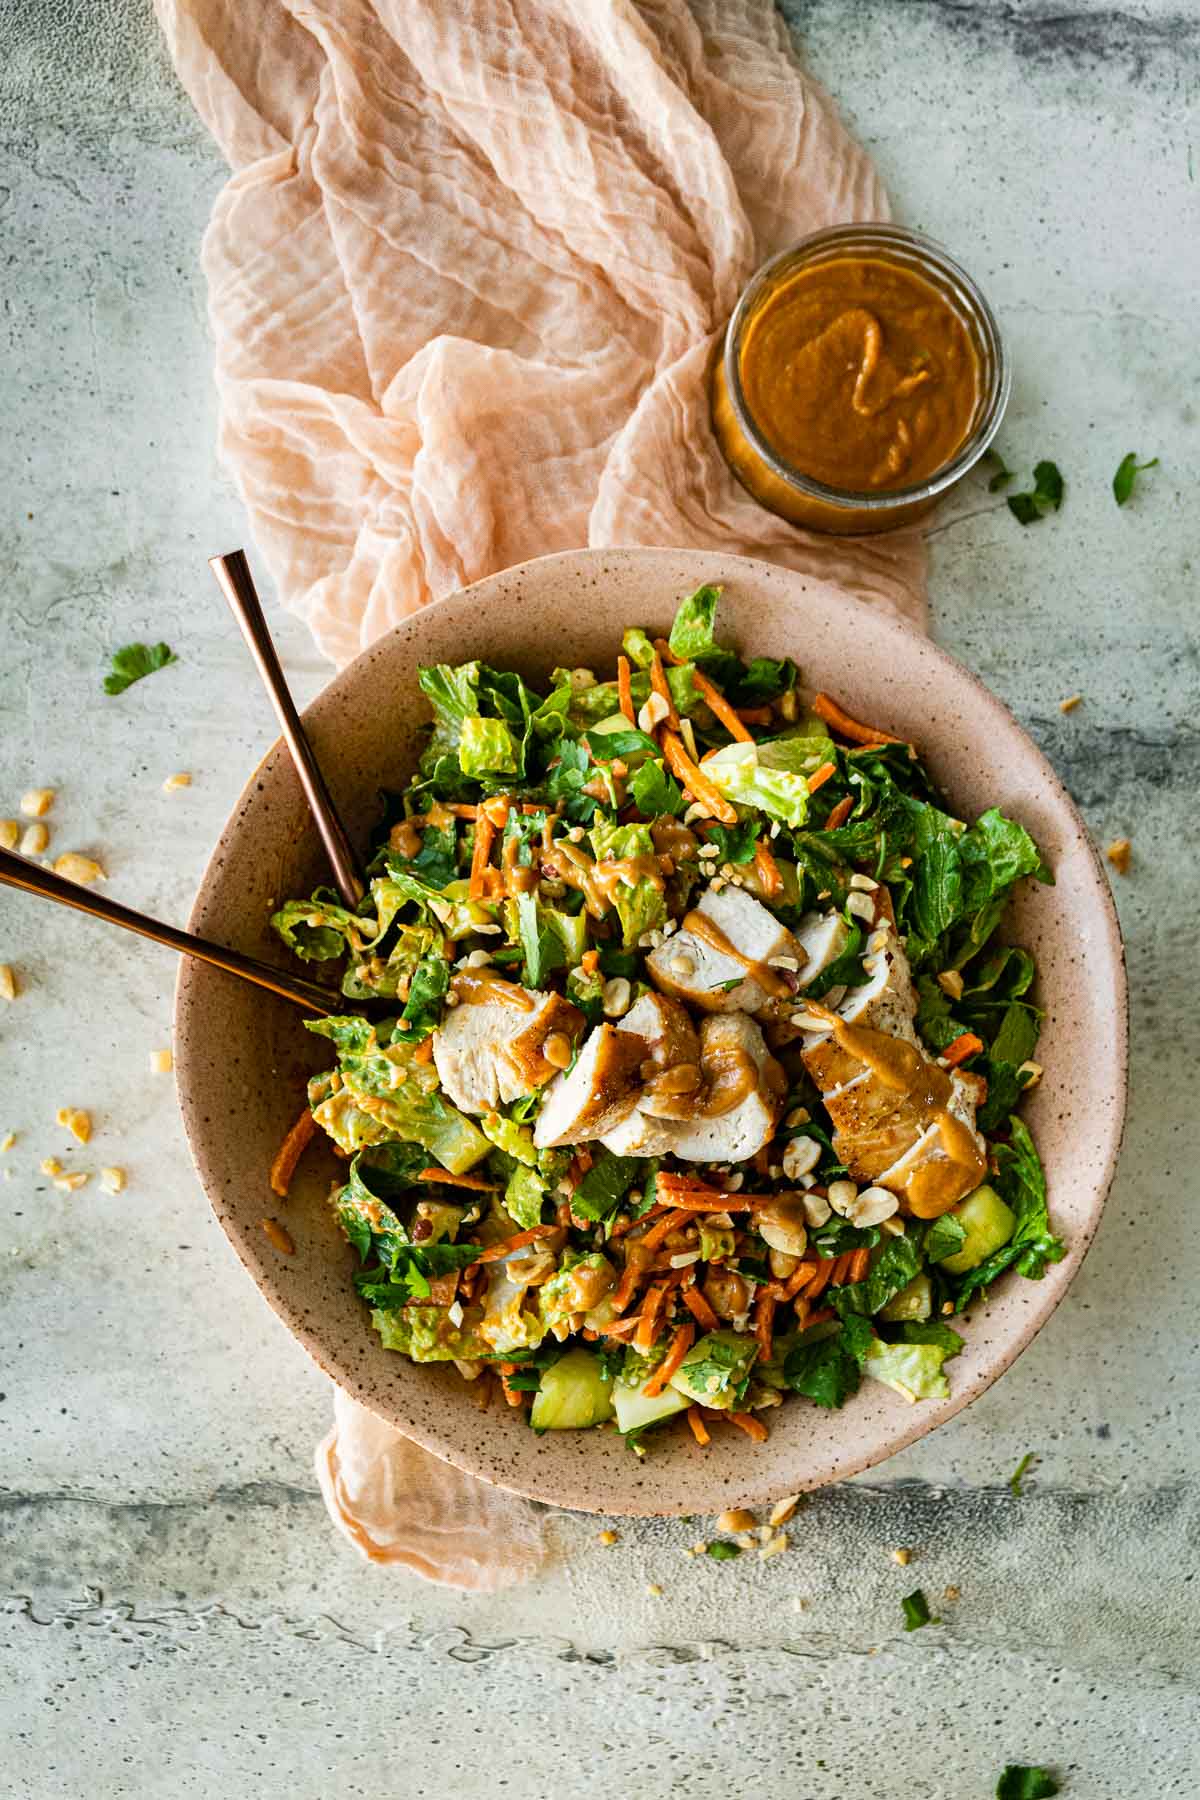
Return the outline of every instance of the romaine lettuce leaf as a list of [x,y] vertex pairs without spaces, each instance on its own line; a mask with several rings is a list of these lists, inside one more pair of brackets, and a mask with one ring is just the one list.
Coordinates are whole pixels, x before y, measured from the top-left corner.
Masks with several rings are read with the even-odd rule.
[[[464,1173],[484,1158],[491,1146],[476,1126],[442,1097],[434,1064],[415,1061],[416,1043],[380,1042],[391,1029],[386,1023],[377,1029],[364,1019],[344,1016],[303,1022],[308,1029],[335,1042],[344,1086],[314,1111],[314,1116],[346,1150],[391,1138],[417,1141],[451,1172]],[[366,1126],[359,1122],[363,1113],[371,1123]]]
[[866,1374],[892,1388],[910,1402],[925,1398],[947,1398],[950,1391],[948,1379],[943,1370],[944,1361],[961,1347],[962,1340],[958,1339],[956,1349],[947,1349],[943,1343],[910,1341],[887,1343],[876,1340],[870,1345],[863,1366]]
[[374,942],[378,930],[376,921],[350,911],[339,904],[329,890],[318,889],[311,900],[288,901],[271,916],[270,924],[288,947],[303,960],[326,961],[341,957],[348,948],[355,949]]
[[460,768],[464,774],[479,779],[491,776],[516,773],[518,769],[517,748],[509,728],[502,720],[485,718],[479,715],[469,715],[462,721],[458,750]]
[[723,796],[732,802],[756,807],[768,816],[794,828],[802,827],[807,820],[809,796],[805,777],[783,770],[769,768],[760,763],[756,743],[736,741],[725,746],[704,760],[704,772]]
[[837,1409],[858,1390],[862,1367],[874,1336],[869,1320],[852,1314],[837,1325],[830,1322],[812,1327],[800,1333],[784,1359],[784,1379],[788,1387],[828,1409]]

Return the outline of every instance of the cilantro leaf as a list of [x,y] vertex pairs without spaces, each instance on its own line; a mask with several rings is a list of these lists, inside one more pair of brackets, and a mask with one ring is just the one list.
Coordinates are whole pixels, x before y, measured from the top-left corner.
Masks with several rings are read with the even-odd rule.
[[1125,455],[1118,467],[1112,481],[1112,489],[1117,506],[1124,506],[1132,496],[1138,474],[1158,466],[1160,459],[1154,458],[1144,463],[1137,463],[1135,451]]
[[742,1554],[741,1546],[728,1541],[718,1540],[708,1544],[705,1553],[714,1560],[718,1561],[733,1560]]
[[1036,465],[1034,471],[1034,486],[1031,491],[1010,496],[1006,504],[1021,525],[1026,526],[1041,519],[1047,511],[1057,511],[1061,506],[1065,490],[1065,483],[1056,465],[1052,461],[1044,460]]
[[985,454],[986,459],[996,465],[996,470],[991,477],[988,483],[988,492],[993,493],[998,493],[1014,479],[1014,471],[1007,467],[1000,453],[992,447]]
[[629,779],[629,795],[639,810],[647,819],[666,815],[679,816],[686,810],[682,789],[659,760],[648,760],[635,770]]
[[1050,1800],[1061,1791],[1057,1782],[1045,1768],[1026,1765],[1007,1765],[999,1778],[996,1790],[996,1800]]
[[729,863],[739,866],[753,862],[759,827],[753,817],[748,817],[732,828],[716,823],[706,823],[704,836],[707,842],[717,846],[720,864]]
[[837,1328],[826,1325],[802,1334],[785,1359],[784,1378],[790,1388],[828,1409],[837,1409],[859,1389],[862,1368],[873,1334],[868,1320],[854,1316]]
[[1029,1468],[1037,1460],[1034,1452],[1027,1452],[1021,1459],[1009,1480],[1009,1486],[1014,1497],[1020,1498],[1023,1494],[1023,1478]]
[[571,1195],[571,1209],[577,1216],[597,1222],[607,1219],[616,1209],[636,1179],[642,1160],[636,1157],[622,1157],[600,1146],[591,1167]]
[[111,671],[104,679],[104,691],[111,695],[120,694],[135,682],[178,660],[167,644],[161,642],[152,646],[140,642],[126,645],[113,654]]
[[923,1590],[917,1589],[902,1598],[901,1603],[904,1620],[904,1628],[907,1633],[930,1624],[937,1624],[941,1621],[930,1614],[927,1600]]

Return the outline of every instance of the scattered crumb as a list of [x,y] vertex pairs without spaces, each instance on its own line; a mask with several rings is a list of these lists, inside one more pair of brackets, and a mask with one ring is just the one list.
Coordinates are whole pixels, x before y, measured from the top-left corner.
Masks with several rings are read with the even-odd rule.
[[743,1507],[724,1510],[715,1521],[720,1531],[729,1533],[746,1532],[752,1530],[756,1523],[754,1515]]
[[17,820],[11,819],[2,819],[0,823],[0,848],[12,851],[16,849],[20,838],[20,826]]
[[657,1583],[652,1582],[647,1584],[647,1594],[652,1597],[662,1597],[664,1593],[663,1588]]
[[164,1074],[173,1071],[173,1055],[169,1049],[160,1049],[150,1052],[150,1068],[152,1073]]
[[598,1535],[598,1540],[602,1545],[609,1546],[616,1544],[619,1540],[619,1535],[615,1530],[609,1529],[601,1531]]
[[0,998],[9,1001],[15,1000],[19,991],[15,972],[9,964],[0,964]]
[[794,1595],[792,1599],[792,1610],[797,1614],[802,1613],[807,1610],[808,1602],[805,1597],[798,1595]]
[[911,1549],[901,1547],[892,1549],[890,1553],[892,1560],[902,1567],[907,1566],[911,1560]]
[[944,1590],[944,1600],[948,1602],[957,1602],[961,1597],[961,1591],[957,1585],[949,1585]]
[[192,783],[192,775],[188,772],[177,772],[167,777],[163,783],[163,792],[170,792],[189,787]]
[[783,1531],[777,1531],[759,1550],[760,1560],[764,1560],[786,1550],[789,1544],[788,1534]]
[[1131,840],[1123,838],[1115,840],[1108,845],[1105,853],[1107,858],[1119,874],[1123,876],[1128,874],[1130,868],[1132,855],[1132,847]]
[[17,1134],[9,1130],[0,1140],[0,1153],[5,1153],[13,1148],[17,1140]]
[[49,833],[46,826],[39,822],[26,827],[20,842],[20,851],[22,855],[29,857],[40,855],[46,850],[49,842]]
[[964,984],[962,975],[960,971],[951,969],[939,973],[936,977],[938,985],[952,1000],[957,1001],[962,998]]
[[93,858],[77,852],[66,852],[56,858],[52,866],[55,873],[66,879],[82,885],[91,885],[100,880],[106,879],[105,871],[100,863]]
[[948,1300],[942,1303],[941,1311],[943,1315],[949,1315],[953,1313],[954,1305],[952,1301]]
[[42,818],[50,809],[55,797],[55,790],[46,788],[27,791],[22,797],[19,804],[22,815],[32,819]]
[[1081,704],[1083,696],[1077,693],[1064,698],[1059,704],[1059,711],[1065,714],[1072,712]]
[[107,1193],[115,1195],[123,1191],[126,1185],[126,1175],[123,1168],[115,1166],[110,1166],[100,1169],[100,1186]]
[[90,1171],[75,1170],[55,1177],[53,1181],[54,1188],[62,1192],[74,1192],[85,1186],[90,1179]]
[[709,1547],[708,1541],[700,1541],[687,1548],[686,1554],[693,1557],[701,1555],[707,1554]]
[[273,1247],[282,1254],[291,1255],[295,1253],[295,1244],[287,1230],[272,1218],[265,1218],[260,1221],[261,1228]]
[[56,1115],[56,1123],[70,1131],[78,1142],[85,1144],[90,1140],[92,1133],[92,1122],[90,1116],[85,1110],[77,1108],[58,1108]]
[[740,1533],[733,1540],[742,1551],[754,1550],[757,1546],[757,1539],[752,1533]]
[[800,1495],[794,1495],[783,1498],[774,1504],[769,1516],[769,1524],[773,1527],[778,1527],[788,1522],[794,1515],[800,1503]]
[[39,1163],[40,1172],[48,1176],[55,1177],[62,1173],[62,1166],[56,1157],[47,1157]]

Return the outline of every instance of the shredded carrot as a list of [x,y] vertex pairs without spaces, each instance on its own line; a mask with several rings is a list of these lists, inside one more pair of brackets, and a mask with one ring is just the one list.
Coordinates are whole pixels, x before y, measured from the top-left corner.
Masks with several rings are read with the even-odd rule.
[[718,1328],[718,1317],[701,1290],[693,1284],[685,1287],[683,1291],[683,1302],[704,1331],[711,1331]]
[[611,1296],[611,1304],[615,1314],[619,1315],[629,1306],[646,1271],[640,1260],[631,1257],[626,1263],[617,1286]]
[[480,1192],[496,1192],[499,1184],[487,1181],[484,1177],[474,1174],[455,1174],[439,1166],[430,1166],[418,1172],[418,1180],[453,1186]]
[[468,1268],[468,1272],[477,1268],[481,1265],[501,1259],[517,1249],[523,1248],[556,1230],[556,1226],[539,1225],[533,1228],[520,1232],[485,1249],[475,1261]]
[[661,656],[656,652],[651,665],[650,678],[652,691],[657,693],[668,709],[663,722],[671,731],[678,731],[680,727],[679,717],[665,673]]
[[477,818],[469,885],[469,896],[473,899],[483,899],[485,892],[485,875],[496,832],[494,823],[481,813]]
[[955,1068],[966,1060],[982,1051],[985,1047],[982,1040],[973,1032],[964,1032],[949,1045],[942,1053],[942,1060],[948,1068]]
[[654,638],[653,645],[664,664],[671,666],[682,666],[684,660],[673,653],[667,640],[662,638]]
[[651,1349],[659,1333],[661,1317],[665,1304],[669,1286],[666,1281],[654,1283],[649,1290],[639,1326],[634,1335],[634,1348],[644,1354]]
[[413,1061],[419,1064],[425,1064],[431,1061],[433,1056],[433,1038],[432,1033],[418,1045],[414,1053]]
[[756,843],[754,855],[754,864],[764,896],[769,899],[779,894],[783,887],[783,879],[776,860],[766,843],[761,840]]
[[503,830],[506,826],[512,802],[508,794],[493,795],[483,802],[480,809],[482,813],[497,830]]
[[622,1339],[642,1324],[643,1314],[639,1313],[625,1318],[616,1319],[603,1326],[602,1335],[613,1338]]
[[658,1249],[672,1232],[691,1220],[692,1214],[687,1208],[673,1209],[658,1220],[638,1241],[642,1248],[646,1250]]
[[767,725],[771,723],[772,715],[770,706],[748,708],[737,708],[737,716],[744,725]]
[[276,1154],[269,1171],[269,1185],[274,1193],[283,1198],[287,1197],[291,1181],[301,1156],[317,1130],[317,1123],[306,1106],[285,1136]]
[[658,1202],[636,1218],[631,1217],[620,1221],[611,1227],[608,1234],[608,1242],[622,1238],[639,1226],[671,1210],[670,1206]]
[[595,1330],[586,1326],[581,1329],[581,1335],[586,1342],[594,1342],[598,1340],[600,1334]]
[[777,1299],[784,1301],[794,1299],[812,1280],[820,1265],[813,1262],[801,1262],[788,1278],[772,1285],[770,1289]]
[[863,1280],[868,1270],[870,1257],[869,1248],[861,1247],[852,1253],[848,1274],[848,1284],[854,1284]]
[[850,715],[829,695],[823,692],[817,694],[812,703],[812,710],[841,735],[858,744],[873,744],[904,741],[893,734],[857,720]]
[[805,1298],[810,1304],[829,1284],[838,1259],[834,1258],[822,1260],[818,1265],[817,1272],[807,1286]]
[[754,1308],[754,1331],[759,1345],[760,1357],[765,1361],[771,1357],[773,1337],[773,1321],[777,1300],[767,1287],[762,1286],[756,1296]]
[[836,764],[832,762],[826,762],[821,765],[808,777],[806,784],[810,795],[815,792],[828,780],[837,773]]
[[731,1412],[727,1415],[733,1425],[734,1424],[756,1443],[766,1442],[769,1436],[768,1428],[757,1418],[750,1414],[742,1412]]
[[832,831],[840,828],[846,821],[854,807],[854,796],[847,795],[834,806],[827,818],[823,829]]
[[517,1369],[519,1365],[512,1363],[501,1363],[499,1367],[500,1380],[506,1401],[510,1407],[519,1408],[524,1404],[525,1396],[523,1391],[512,1388],[509,1383],[509,1378]]
[[693,793],[696,803],[701,804],[709,814],[724,824],[732,826],[737,823],[737,811],[723,797],[687,754],[679,737],[667,729],[662,736],[662,746],[665,758],[672,771]]
[[735,740],[753,743],[753,737],[742,722],[719,688],[696,668],[692,676],[694,686],[701,694],[713,712]]
[[855,1255],[855,1251],[848,1251],[843,1253],[837,1258],[834,1270],[830,1278],[830,1286],[841,1286],[847,1284],[850,1268]]
[[824,1308],[813,1313],[807,1318],[806,1326],[816,1326],[833,1320],[837,1316],[833,1308]]
[[599,952],[593,949],[585,952],[581,959],[580,966],[584,974],[590,976],[595,973],[599,965]]
[[632,698],[631,671],[629,660],[625,655],[618,655],[617,662],[619,709],[631,726],[636,726],[636,716]]
[[694,1405],[688,1408],[687,1415],[688,1423],[697,1442],[702,1447],[707,1447],[712,1440],[705,1426],[699,1406]]
[[644,1385],[643,1392],[647,1397],[654,1397],[661,1393],[681,1364],[695,1337],[695,1324],[689,1321],[679,1326],[672,1339],[665,1358]]
[[473,804],[455,803],[448,804],[446,809],[455,817],[470,820],[475,820],[479,809]]

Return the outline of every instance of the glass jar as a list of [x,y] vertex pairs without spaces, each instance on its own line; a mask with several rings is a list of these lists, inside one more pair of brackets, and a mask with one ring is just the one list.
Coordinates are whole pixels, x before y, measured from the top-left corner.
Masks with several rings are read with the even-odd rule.
[[[857,223],[819,231],[772,258],[756,272],[740,298],[710,371],[713,430],[731,472],[761,505],[801,526],[833,534],[858,534],[885,531],[920,518],[972,468],[989,447],[999,427],[1009,395],[1010,371],[996,320],[981,292],[962,268],[933,241],[899,226]],[[750,325],[782,285],[802,268],[849,257],[863,257],[896,266],[920,277],[949,305],[965,330],[979,367],[974,406],[966,431],[948,460],[930,475],[908,486],[854,490],[829,486],[804,474],[769,442],[748,408],[740,372],[742,348]]]

